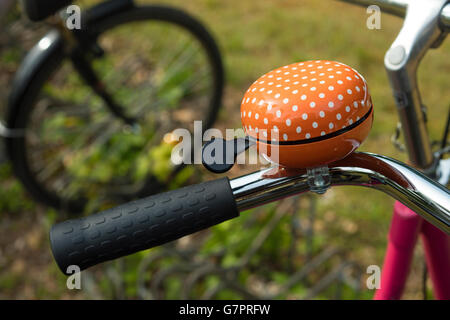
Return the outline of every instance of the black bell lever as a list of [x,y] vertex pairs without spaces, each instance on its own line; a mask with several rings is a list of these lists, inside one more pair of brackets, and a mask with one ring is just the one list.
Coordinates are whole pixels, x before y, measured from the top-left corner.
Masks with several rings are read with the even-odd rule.
[[243,152],[256,143],[257,142],[247,136],[244,138],[235,138],[231,140],[227,140],[220,138],[214,138],[205,144],[202,149],[202,162],[205,168],[214,173],[223,173],[229,171],[235,163],[238,155]]

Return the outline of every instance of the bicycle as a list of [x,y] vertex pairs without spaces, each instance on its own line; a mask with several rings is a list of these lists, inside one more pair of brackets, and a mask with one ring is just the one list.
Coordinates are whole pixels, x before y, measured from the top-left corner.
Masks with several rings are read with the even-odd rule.
[[[441,150],[433,152],[427,135],[422,105],[415,77],[418,62],[432,45],[437,46],[450,28],[450,5],[445,1],[412,2],[379,0],[370,2],[392,13],[405,17],[404,27],[386,55],[385,63],[392,86],[412,163],[424,172],[393,159],[381,155],[354,151],[365,138],[370,128],[374,110],[367,84],[361,74],[345,64],[320,60],[296,63],[278,68],[262,76],[252,84],[245,94],[241,106],[241,118],[247,137],[228,141],[216,139],[204,146],[204,165],[213,172],[225,172],[233,166],[237,153],[242,152],[251,145],[256,145],[268,158],[272,158],[273,166],[231,180],[224,178],[186,187],[146,198],[81,219],[67,221],[54,225],[50,232],[51,248],[55,259],[62,272],[66,274],[68,265],[78,265],[81,270],[102,262],[160,245],[239,216],[239,212],[287,197],[311,191],[322,195],[329,187],[344,185],[362,186],[382,191],[396,199],[386,255],[381,280],[381,288],[376,291],[375,299],[397,299],[401,297],[413,251],[419,232],[423,237],[428,266],[437,299],[450,299],[450,241],[450,192],[446,187],[449,181],[448,160],[443,157],[448,151],[446,129]],[[214,143],[221,152],[219,157],[205,150]],[[352,0],[351,2],[364,5],[366,1]]]
[[[41,1],[25,0],[22,5],[26,14],[32,21],[47,21],[52,28],[27,54],[15,76],[9,98],[4,124],[0,131],[5,140],[7,154],[16,176],[35,200],[60,210],[75,213],[117,204],[167,189],[173,179],[186,180],[182,165],[165,165],[173,143],[171,132],[177,127],[186,127],[192,131],[192,119],[203,120],[203,130],[209,128],[217,117],[223,93],[224,73],[220,51],[211,33],[195,18],[183,11],[172,7],[156,5],[137,6],[132,0],[108,0],[81,12],[81,29],[66,27],[71,1]],[[54,16],[59,11],[61,17]]]

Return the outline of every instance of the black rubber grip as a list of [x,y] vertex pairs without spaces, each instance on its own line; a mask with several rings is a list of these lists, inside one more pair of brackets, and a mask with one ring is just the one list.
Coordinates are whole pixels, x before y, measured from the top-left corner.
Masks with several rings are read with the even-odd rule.
[[50,242],[54,258],[63,273],[68,274],[67,269],[69,265],[76,265],[82,270],[102,262],[120,257],[163,244],[239,216],[228,178],[223,178],[155,195],[119,206],[87,217],[67,221],[54,225],[50,231]]

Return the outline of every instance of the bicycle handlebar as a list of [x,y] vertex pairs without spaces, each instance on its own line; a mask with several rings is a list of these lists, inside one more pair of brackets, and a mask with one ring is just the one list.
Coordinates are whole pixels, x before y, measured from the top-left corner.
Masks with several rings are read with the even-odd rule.
[[321,178],[323,191],[329,186],[350,185],[370,187],[384,192],[406,205],[446,233],[450,235],[450,191],[443,186],[430,179],[418,171],[402,163],[384,156],[360,152],[355,153],[318,171],[302,169],[285,169],[269,168],[230,180],[224,178],[182,188],[142,199],[84,218],[66,221],[53,226],[50,232],[50,240],[54,257],[61,270],[67,274],[67,266],[78,265],[81,270],[99,263],[163,244],[239,216],[239,212],[290,196],[314,190],[316,177]]
[[[183,188],[143,199],[81,219],[72,220],[55,225],[49,232],[53,254],[61,270],[66,273],[69,265],[78,265],[80,269],[166,243],[238,216],[241,211],[290,196],[310,191],[322,193],[330,186],[351,185],[370,187],[384,192],[401,202],[443,231],[450,235],[450,191],[413,168],[384,156],[366,153],[354,153],[344,159],[324,167],[313,169],[288,169],[270,168],[231,180],[221,179]],[[418,62],[428,49],[440,39],[441,31],[450,31],[450,4],[443,0],[434,0],[433,6],[409,6],[413,2],[404,0],[340,0],[365,6],[376,4],[384,11],[403,17],[409,12],[403,29],[394,44],[402,49],[401,54],[394,50],[393,55],[387,54],[385,62],[400,110],[412,155],[412,162],[424,168],[429,164],[431,151],[427,142],[422,120],[418,118],[422,105],[420,101],[414,75]],[[408,109],[402,104],[409,102]],[[420,17],[420,24],[415,22]]]
[[[329,186],[362,186],[377,189],[391,196],[419,214],[425,219],[446,233],[450,235],[450,191],[442,185],[429,178],[417,170],[391,158],[375,154],[363,152],[355,152],[345,158],[330,165],[329,164],[328,175]],[[231,180],[230,183],[240,212],[263,204],[281,199],[285,197],[310,191],[313,187],[311,179],[315,178],[308,170],[302,169],[270,172],[274,170],[270,168]]]

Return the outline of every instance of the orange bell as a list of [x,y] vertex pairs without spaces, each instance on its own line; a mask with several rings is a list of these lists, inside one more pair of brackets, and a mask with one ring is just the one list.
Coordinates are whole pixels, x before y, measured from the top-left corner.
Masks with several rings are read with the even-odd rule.
[[241,103],[241,119],[247,135],[256,140],[259,151],[264,154],[272,161],[286,167],[299,168],[315,167],[339,160],[351,153],[362,143],[369,133],[373,120],[373,107],[366,81],[358,72],[345,64],[333,61],[315,60],[287,65],[266,73],[253,83],[247,91]]

